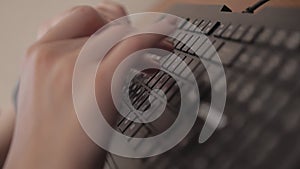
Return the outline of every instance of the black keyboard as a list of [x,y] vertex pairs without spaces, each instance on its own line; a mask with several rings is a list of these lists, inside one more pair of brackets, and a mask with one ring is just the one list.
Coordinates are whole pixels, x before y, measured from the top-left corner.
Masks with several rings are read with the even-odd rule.
[[[128,136],[142,138],[157,135],[169,127],[176,118],[176,114],[180,106],[179,84],[169,75],[171,74],[184,80],[190,75],[182,61],[188,65],[196,78],[201,96],[201,101],[199,117],[192,131],[178,146],[164,154],[155,157],[142,159],[126,159],[111,155],[107,164],[112,168],[134,168],[219,169],[246,169],[251,168],[274,169],[295,169],[300,167],[300,52],[300,9],[294,8],[266,8],[254,14],[234,13],[224,6],[177,5],[168,12],[186,19],[185,22],[178,23],[178,29],[174,34],[178,39],[171,39],[174,43],[176,55],[171,55],[157,58],[162,64],[163,69],[153,73],[142,73],[133,80],[129,90],[131,103],[135,109],[145,112],[151,105],[158,106],[163,102],[159,95],[153,95],[149,102],[150,91],[154,89],[161,89],[167,95],[167,107],[162,117],[151,123],[137,123],[127,119],[136,119],[140,116],[129,107],[125,108],[128,113],[128,118],[120,118],[116,127],[118,131]],[[221,124],[218,129],[206,143],[198,144],[198,137],[206,117],[211,98],[210,92],[212,88],[208,78],[207,72],[200,59],[204,59],[213,64],[218,64],[213,57],[216,53],[210,51],[213,46],[216,50],[225,68],[227,84],[227,101]],[[194,27],[186,23],[193,23]],[[185,94],[189,94],[188,89]],[[142,142],[139,146],[143,146]]]

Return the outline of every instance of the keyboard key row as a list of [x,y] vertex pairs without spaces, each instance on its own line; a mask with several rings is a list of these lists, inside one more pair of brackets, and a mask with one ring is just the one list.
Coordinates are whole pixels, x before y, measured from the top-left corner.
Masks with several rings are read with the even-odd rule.
[[185,25],[180,27],[181,28],[184,30],[192,32],[201,33],[208,35],[212,33],[220,24],[221,23],[217,21],[213,21],[201,19],[196,19],[192,22],[186,22]]
[[[300,49],[300,32],[294,31],[296,32],[289,32],[285,30],[280,30],[282,29],[277,30],[268,28],[263,28],[262,26],[250,25],[242,25],[238,24],[222,23],[218,21],[213,21],[201,19],[195,19],[192,23],[184,25],[183,30],[196,33],[208,35],[212,34],[216,37],[231,40],[247,43],[264,44],[276,47],[285,47],[290,50],[295,50]],[[190,36],[189,36],[184,39],[184,43],[189,40]],[[182,43],[180,46],[180,48],[184,46]],[[182,35],[178,37],[183,39]],[[187,47],[184,49],[187,50]],[[189,22],[184,22],[187,23]]]

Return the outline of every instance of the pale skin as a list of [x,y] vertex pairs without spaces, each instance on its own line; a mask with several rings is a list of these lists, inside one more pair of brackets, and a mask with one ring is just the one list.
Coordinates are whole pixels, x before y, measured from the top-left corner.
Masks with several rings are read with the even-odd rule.
[[14,127],[15,115],[13,108],[8,109],[10,110],[0,110],[0,168],[1,168],[5,160],[6,156],[8,152],[12,137]]
[[[20,88],[18,100],[18,112],[15,119],[13,110],[9,112],[2,112],[0,119],[0,135],[0,155],[1,161],[5,160],[4,169],[42,169],[88,169],[103,168],[106,152],[94,143],[86,134],[82,129],[77,119],[72,100],[72,78],[75,63],[81,49],[90,36],[103,26],[110,21],[126,15],[126,13],[123,7],[111,1],[106,1],[94,7],[82,6],[76,7],[69,10],[42,25],[38,32],[38,37],[35,43],[28,49],[23,61]],[[110,94],[111,78],[115,69],[122,60],[128,55],[133,52],[146,48],[154,47],[158,44],[163,48],[170,48],[170,45],[164,41],[165,36],[157,35],[140,35],[126,40],[117,45],[105,58],[103,65],[98,71],[96,80],[100,89],[96,89],[99,106],[106,105],[105,112],[110,117],[109,121],[113,123],[115,110]],[[152,28],[163,27],[165,32],[169,33],[175,29],[174,21],[164,20],[156,24]],[[118,32],[118,28],[112,28],[102,33],[108,36]],[[9,148],[9,154],[6,154]]]

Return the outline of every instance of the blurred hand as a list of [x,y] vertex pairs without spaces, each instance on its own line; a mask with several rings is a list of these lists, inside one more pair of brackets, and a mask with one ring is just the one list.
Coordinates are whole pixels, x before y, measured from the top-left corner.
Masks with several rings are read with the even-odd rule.
[[13,132],[15,116],[14,109],[13,111],[12,105],[10,109],[11,110],[6,110],[2,111],[0,108],[0,167],[1,169],[3,165],[8,151],[9,149],[9,145],[10,145]]
[[[18,113],[13,140],[8,158],[6,162],[5,169],[15,169],[19,168],[38,169],[65,169],[94,168],[98,166],[103,166],[105,156],[105,152],[90,140],[81,127],[75,114],[72,98],[72,78],[75,63],[81,49],[90,36],[109,21],[127,14],[121,6],[111,2],[105,2],[96,7],[80,6],[69,10],[43,25],[38,34],[38,39],[28,50],[24,60],[18,100]],[[155,46],[163,40],[165,36],[157,35],[141,35],[124,40],[119,44],[106,56],[102,66],[99,70],[97,76],[97,81],[102,83],[100,85],[101,90],[97,90],[98,102],[108,106],[106,113],[115,113],[110,94],[111,78],[115,69],[122,60],[131,53],[138,50]],[[168,20],[163,20],[156,24],[153,28],[163,28],[167,32],[171,32],[174,28],[173,23]],[[113,26],[100,33],[105,37],[113,36],[125,28],[121,26]],[[110,119],[112,122],[116,119]]]

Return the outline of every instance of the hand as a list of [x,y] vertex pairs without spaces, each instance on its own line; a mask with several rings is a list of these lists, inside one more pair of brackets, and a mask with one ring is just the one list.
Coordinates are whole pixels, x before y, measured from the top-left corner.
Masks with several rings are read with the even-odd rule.
[[15,116],[15,113],[11,105],[11,108],[8,110],[4,110],[3,112],[0,108],[0,167],[1,169],[3,165],[7,155],[11,141],[13,132]]
[[[122,7],[115,4],[109,4],[105,12],[98,10],[104,4],[101,4],[96,8],[85,6],[81,6],[73,8],[67,11],[42,25],[38,34],[38,39],[28,50],[24,60],[19,96],[18,113],[14,137],[9,156],[6,163],[5,168],[65,168],[93,168],[98,165],[98,161],[103,162],[104,154],[85,134],[81,129],[73,109],[71,94],[71,88],[72,70],[77,56],[83,45],[92,34],[108,22],[104,17],[109,16],[115,19],[121,14],[126,15]],[[119,13],[115,17],[114,13]]]
[[[121,7],[113,3],[101,4],[95,8],[84,6],[74,8],[57,17],[49,22],[39,31],[38,40],[29,48],[24,60],[18,102],[18,113],[13,140],[8,158],[6,162],[5,169],[11,169],[22,168],[34,169],[38,168],[61,169],[94,168],[98,166],[103,166],[105,156],[105,152],[90,140],[81,128],[75,113],[72,98],[72,77],[75,63],[80,51],[87,40],[92,34],[108,22],[107,19],[111,20],[126,14]],[[97,81],[101,82],[100,89],[97,93],[99,105],[107,103],[108,107],[106,113],[115,114],[109,90],[110,91],[112,73],[118,64],[129,54],[140,49],[152,47],[161,42],[165,36],[155,35],[140,35],[142,36],[133,37],[120,43],[106,56],[103,64],[97,75]],[[108,37],[120,32],[121,27],[112,27],[101,33],[104,36]],[[163,27],[166,31],[171,32],[174,28],[173,23],[162,21],[155,26]],[[111,118],[112,122],[116,119]]]

